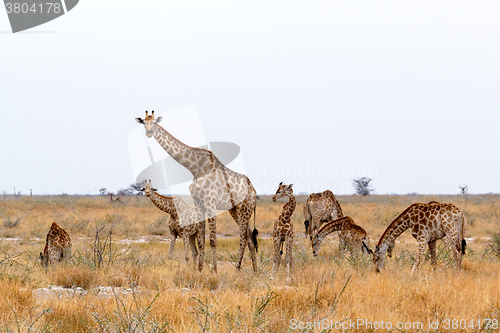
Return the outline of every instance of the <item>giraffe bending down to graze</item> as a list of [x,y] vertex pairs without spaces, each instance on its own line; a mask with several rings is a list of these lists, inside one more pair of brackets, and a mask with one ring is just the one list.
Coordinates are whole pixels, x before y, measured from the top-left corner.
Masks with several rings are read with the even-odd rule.
[[340,251],[347,248],[351,253],[352,256],[355,251],[361,250],[362,252],[366,252],[366,250],[362,243],[368,244],[367,232],[360,226],[354,223],[353,218],[346,216],[327,223],[317,232],[313,244],[313,255],[316,257],[322,242],[326,236],[336,231],[342,231],[344,236],[342,240],[343,244],[339,241],[339,245]]
[[169,227],[172,239],[171,240],[169,255],[171,257],[174,249],[176,238],[181,237],[183,241],[185,249],[185,261],[189,262],[189,247],[190,245],[195,268],[198,256],[198,252],[196,246],[196,241],[198,244],[198,248],[200,252],[200,257],[197,265],[201,269],[203,262],[204,255],[205,235],[202,231],[202,227],[203,221],[198,221],[196,211],[179,197],[168,197],[158,194],[156,189],[152,188],[151,180],[146,180],[144,186],[140,191],[144,191],[146,196],[150,198],[154,205],[171,216]]
[[[311,194],[306,201],[303,208],[305,221],[304,221],[306,236],[309,235],[311,246],[314,249],[313,243],[317,232],[323,223],[338,219],[344,216],[341,208],[334,194],[329,190],[325,190],[324,192]],[[344,235],[341,230],[339,233],[339,243],[345,243]]]
[[[226,167],[211,151],[186,145],[173,136],[158,124],[163,117],[154,118],[154,110],[150,116],[146,110],[145,119],[136,118],[137,122],[145,126],[146,136],[153,137],[171,157],[191,172],[194,177],[189,189],[195,203],[195,208],[199,221],[203,221],[202,231],[205,235],[205,217],[207,218],[210,231],[210,245],[212,249],[212,262],[213,270],[217,273],[217,261],[216,250],[217,246],[216,227],[216,210],[228,210],[230,214],[239,227],[239,233],[240,239],[237,269],[241,268],[245,248],[248,244],[254,272],[257,272],[257,264],[256,257],[258,232],[255,228],[256,192],[247,176],[236,172]],[[249,224],[252,213],[254,214],[254,229],[252,232]]]
[[274,225],[273,234],[273,251],[274,249],[272,278],[275,271],[279,270],[284,245],[286,242],[286,250],[285,261],[287,266],[287,270],[289,277],[292,270],[292,249],[294,232],[293,234],[293,225],[291,221],[291,217],[296,207],[296,200],[292,188],[293,184],[285,185],[281,182],[277,191],[272,200],[276,202],[277,199],[288,196],[289,200],[283,207],[283,209]]
[[56,222],[53,222],[49,231],[46,238],[46,244],[43,253],[41,251],[40,254],[41,266],[46,267],[50,264],[52,265],[64,259],[67,261],[71,259],[71,254],[72,244],[71,239],[68,233],[64,230],[58,226]]
[[436,240],[442,239],[453,255],[457,269],[461,269],[461,264],[462,256],[465,252],[466,242],[464,238],[464,231],[466,224],[466,220],[463,214],[458,208],[451,204],[445,204],[434,202],[428,204],[416,203],[411,205],[390,224],[380,239],[374,252],[365,245],[367,251],[373,254],[373,259],[377,273],[383,267],[386,251],[394,247],[395,239],[410,227],[412,235],[418,242],[418,250],[413,268],[411,272],[414,273],[418,268],[427,243],[428,244],[431,257],[431,264],[436,266]]

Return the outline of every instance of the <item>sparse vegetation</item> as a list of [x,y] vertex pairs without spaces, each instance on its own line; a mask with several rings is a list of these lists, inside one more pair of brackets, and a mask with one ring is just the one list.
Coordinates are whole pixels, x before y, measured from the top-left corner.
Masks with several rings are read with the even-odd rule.
[[[438,242],[438,264],[436,270],[431,269],[429,260],[424,261],[420,273],[410,276],[416,244],[408,231],[399,238],[391,259],[387,259],[385,268],[379,275],[374,272],[370,257],[364,256],[353,257],[338,252],[337,235],[327,236],[317,258],[313,257],[309,242],[301,232],[303,219],[300,210],[292,216],[295,231],[294,250],[295,271],[290,282],[284,268],[270,281],[272,263],[272,226],[281,209],[282,203],[272,203],[268,196],[260,196],[257,212],[257,225],[261,236],[258,256],[259,274],[252,273],[251,262],[246,254],[241,273],[233,265],[238,249],[238,228],[228,213],[219,214],[217,224],[218,238],[219,274],[212,274],[206,264],[202,273],[195,271],[190,263],[185,263],[183,245],[179,242],[172,259],[168,258],[168,234],[153,233],[153,229],[169,226],[164,214],[145,197],[124,197],[122,204],[116,205],[105,196],[87,197],[61,196],[0,196],[0,211],[7,216],[15,216],[37,204],[15,229],[0,225],[0,237],[12,236],[0,242],[0,331],[103,332],[209,332],[289,332],[292,318],[305,322],[326,319],[334,322],[361,319],[394,323],[416,321],[426,323],[444,318],[462,318],[472,320],[483,318],[500,319],[500,286],[498,278],[500,272],[499,195],[468,196],[418,196],[337,196],[344,212],[367,231],[374,244],[391,221],[411,203],[432,201],[451,202],[461,209],[474,224],[467,227],[468,246],[461,273],[449,268],[451,261],[442,242]],[[62,264],[46,272],[40,267],[37,254],[43,249],[46,234],[53,220],[71,234],[73,242],[73,263]],[[99,233],[101,269],[93,261],[96,227],[106,226]],[[307,197],[297,196],[298,205],[302,204]],[[112,240],[105,239],[113,225]]]

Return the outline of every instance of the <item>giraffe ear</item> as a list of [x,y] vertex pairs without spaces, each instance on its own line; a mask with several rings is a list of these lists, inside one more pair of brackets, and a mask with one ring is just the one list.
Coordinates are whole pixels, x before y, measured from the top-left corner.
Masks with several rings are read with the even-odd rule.
[[156,123],[160,123],[162,121],[163,117],[162,116],[158,116],[160,117],[157,117],[155,121]]
[[136,121],[141,124],[144,124],[144,120],[142,118],[138,117],[134,119],[136,120]]
[[157,191],[157,189],[155,188],[150,189],[153,191]]
[[145,191],[145,188],[140,188],[139,191]]
[[279,182],[281,183],[278,185],[282,186],[283,184],[283,182]]

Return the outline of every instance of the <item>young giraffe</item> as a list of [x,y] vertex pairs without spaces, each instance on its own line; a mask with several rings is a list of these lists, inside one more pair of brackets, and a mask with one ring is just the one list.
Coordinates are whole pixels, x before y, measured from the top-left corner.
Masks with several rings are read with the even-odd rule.
[[[217,263],[216,250],[217,246],[216,227],[216,210],[229,210],[230,214],[239,227],[239,233],[240,239],[237,269],[241,268],[243,256],[246,247],[248,244],[254,272],[257,272],[256,252],[257,248],[257,232],[255,225],[256,192],[247,176],[236,172],[226,167],[211,151],[186,145],[173,136],[158,124],[163,117],[154,118],[154,110],[150,116],[146,110],[145,120],[137,117],[136,121],[145,126],[145,133],[148,138],[153,136],[156,140],[169,155],[193,174],[193,180],[189,188],[195,203],[195,208],[199,221],[203,221],[202,231],[205,235],[205,217],[207,218],[210,231],[210,244],[212,251],[212,264],[214,272],[217,272]],[[249,223],[252,213],[254,214],[254,229],[252,233]]]
[[289,277],[292,270],[292,249],[294,232],[293,234],[293,225],[291,222],[291,217],[296,207],[296,202],[292,187],[294,184],[285,185],[281,182],[272,200],[276,202],[277,199],[288,196],[289,200],[283,207],[283,209],[274,225],[273,234],[274,254],[272,276],[273,278],[275,270],[279,270],[284,243],[286,243],[286,252],[285,261],[287,265],[287,270]]
[[56,222],[53,222],[49,231],[46,238],[46,244],[43,253],[41,251],[40,254],[41,266],[46,267],[50,264],[52,265],[62,260],[71,260],[71,255],[72,243],[69,234],[64,230],[58,226]]
[[373,254],[373,259],[377,273],[383,266],[386,251],[394,247],[395,239],[410,227],[412,235],[418,242],[418,250],[414,265],[411,272],[414,273],[418,268],[427,243],[428,244],[431,257],[431,265],[437,264],[436,255],[436,241],[441,238],[453,254],[456,266],[459,269],[461,265],[462,256],[465,252],[466,242],[463,235],[466,224],[466,220],[463,214],[458,208],[451,204],[443,204],[436,202],[432,202],[428,204],[416,203],[411,205],[390,224],[380,239],[374,251],[365,246],[368,251]]
[[[312,193],[308,198],[304,204],[303,210],[305,219],[304,223],[306,232],[306,235],[309,235],[311,246],[314,249],[313,243],[317,232],[323,223],[338,219],[344,216],[341,208],[334,194],[329,190],[325,190],[324,192],[318,193]],[[339,242],[343,244],[347,241],[342,230],[339,233]]]
[[313,244],[313,255],[316,257],[322,242],[326,236],[336,231],[343,231],[344,235],[343,244],[339,242],[339,247],[341,251],[347,247],[353,256],[353,251],[360,250],[364,252],[365,250],[363,243],[368,244],[367,233],[361,226],[355,224],[352,218],[348,216],[346,216],[339,219],[337,219],[326,224],[317,232]]
[[202,233],[202,227],[203,221],[197,221],[197,215],[194,209],[178,197],[166,197],[157,193],[156,189],[152,188],[151,180],[146,180],[144,186],[140,190],[145,192],[145,194],[152,202],[156,207],[165,212],[171,216],[169,227],[172,239],[171,240],[169,255],[171,257],[174,249],[176,238],[180,236],[183,241],[185,249],[185,261],[189,262],[189,247],[190,245],[195,268],[198,255],[196,244],[197,241],[200,252],[200,257],[198,263],[198,268],[202,267],[202,263],[204,256],[204,233]]

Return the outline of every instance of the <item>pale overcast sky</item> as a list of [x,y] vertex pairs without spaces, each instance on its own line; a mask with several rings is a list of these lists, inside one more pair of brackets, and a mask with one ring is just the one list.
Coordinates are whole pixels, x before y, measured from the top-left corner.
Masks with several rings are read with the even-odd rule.
[[[138,125],[134,120],[148,110],[164,113],[194,104],[207,142],[228,141],[240,145],[246,171],[259,193],[274,193],[279,182],[294,183],[296,192],[313,192],[330,188],[337,194],[352,193],[351,179],[365,175],[370,176],[376,193],[459,193],[458,185],[467,184],[471,193],[500,192],[499,164],[500,82],[500,1],[197,1],[116,1],[81,0],[75,8],[62,17],[22,33],[12,34],[5,10],[0,10],[0,104],[2,111],[0,126],[0,191],[45,194],[96,194],[101,186],[115,191],[135,181],[129,154],[128,137]],[[161,124],[169,131],[169,122]]]

